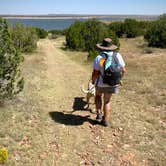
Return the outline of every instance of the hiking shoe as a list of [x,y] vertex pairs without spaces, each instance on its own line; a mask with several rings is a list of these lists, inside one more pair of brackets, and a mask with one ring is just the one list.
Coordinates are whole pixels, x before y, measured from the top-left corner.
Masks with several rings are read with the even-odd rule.
[[108,127],[110,125],[108,121],[103,119],[102,118],[101,125],[102,125],[106,127]]
[[97,121],[101,121],[102,119],[102,113],[97,113],[96,119]]

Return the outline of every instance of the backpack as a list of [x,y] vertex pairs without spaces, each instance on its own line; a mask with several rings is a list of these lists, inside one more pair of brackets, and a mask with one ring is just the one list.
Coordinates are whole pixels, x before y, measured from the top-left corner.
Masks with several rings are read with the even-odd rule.
[[112,56],[107,55],[109,54],[104,53],[105,57],[106,55],[106,60],[105,60],[103,68],[104,70],[103,79],[103,83],[106,84],[111,85],[109,86],[114,86],[120,84],[120,81],[122,77],[122,70],[120,65],[119,62],[118,58],[116,57],[117,53],[115,52],[114,51]]

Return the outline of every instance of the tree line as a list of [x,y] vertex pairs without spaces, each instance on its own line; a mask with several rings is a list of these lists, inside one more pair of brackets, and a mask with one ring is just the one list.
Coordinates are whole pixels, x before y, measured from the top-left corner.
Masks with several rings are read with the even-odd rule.
[[124,21],[118,22],[113,22],[109,24],[103,23],[99,21],[94,19],[83,22],[77,21],[71,25],[67,31],[66,32],[66,44],[68,48],[76,50],[84,51],[88,51],[90,57],[95,55],[96,51],[95,45],[96,43],[100,43],[104,37],[111,37],[116,45],[120,46],[119,42],[119,38],[121,37],[130,38],[134,38],[138,36],[144,36],[144,38],[148,43],[149,46],[153,47],[166,48],[166,14],[164,14],[160,16],[158,20],[154,21],[138,21],[134,19],[125,19]]

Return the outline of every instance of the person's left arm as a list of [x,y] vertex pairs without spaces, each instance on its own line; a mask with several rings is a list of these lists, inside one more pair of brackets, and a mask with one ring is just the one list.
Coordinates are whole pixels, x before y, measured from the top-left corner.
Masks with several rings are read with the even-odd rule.
[[125,75],[126,71],[125,65],[123,68],[122,66],[122,77]]
[[126,72],[125,63],[121,54],[119,53],[118,52],[117,57],[119,61],[119,63],[121,67],[122,71],[122,78],[124,76]]

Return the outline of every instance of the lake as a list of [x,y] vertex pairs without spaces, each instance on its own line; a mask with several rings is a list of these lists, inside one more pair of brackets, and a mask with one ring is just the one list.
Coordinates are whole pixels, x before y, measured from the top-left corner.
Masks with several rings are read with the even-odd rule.
[[41,28],[47,30],[54,30],[52,29],[62,30],[67,28],[78,19],[7,19],[12,26],[15,23],[19,23],[23,24],[27,26],[32,26]]
[[[13,18],[11,19],[7,19],[12,26],[15,22],[23,24],[27,26],[32,26],[41,28],[47,30],[51,30],[55,29],[58,30],[62,30],[67,28],[73,23],[78,20],[81,21],[85,21],[88,19],[81,19],[83,18],[79,19],[81,18],[72,19],[68,18],[69,19],[47,19],[49,18],[45,19],[17,19]],[[98,18],[98,20],[107,21],[122,21],[126,18],[122,17],[117,17],[119,18]]]

